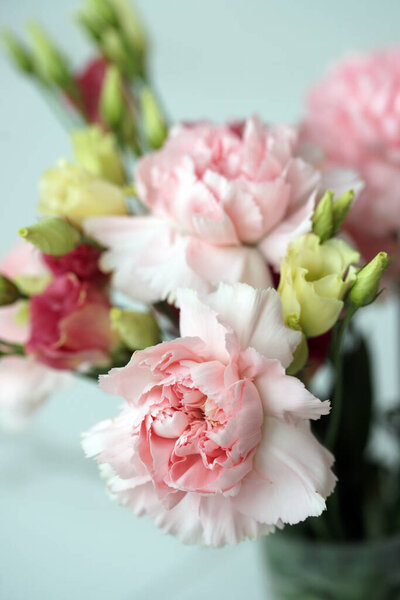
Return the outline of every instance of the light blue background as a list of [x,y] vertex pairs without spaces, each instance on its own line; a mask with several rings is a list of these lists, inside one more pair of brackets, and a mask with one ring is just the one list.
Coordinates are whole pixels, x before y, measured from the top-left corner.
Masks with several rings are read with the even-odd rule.
[[[105,417],[114,415],[119,402],[101,394],[91,384],[79,383],[69,392],[56,396],[43,409],[27,433],[0,439],[0,600],[138,600],[162,597],[166,600],[197,600],[205,597],[223,600],[245,598],[256,600],[267,597],[262,576],[262,560],[257,543],[243,543],[239,547],[214,550],[181,546],[177,541],[161,534],[148,519],[138,519],[108,500],[93,463],[85,459],[79,445],[79,433]],[[338,0],[331,2],[316,0],[143,0],[137,3],[154,39],[154,76],[172,119],[211,118],[221,120],[257,112],[268,120],[297,120],[307,88],[337,56],[356,48],[366,49],[399,42],[400,2],[385,0]],[[5,251],[19,227],[34,220],[37,182],[43,170],[70,152],[67,136],[31,85],[15,73],[0,56],[0,190],[0,251]],[[90,48],[71,21],[79,3],[73,0],[0,0],[0,24],[21,33],[24,23],[35,15],[53,32],[78,67],[90,54]],[[395,306],[390,302],[365,312],[362,320],[376,350],[383,400],[388,401],[395,396],[396,374],[394,329]]]

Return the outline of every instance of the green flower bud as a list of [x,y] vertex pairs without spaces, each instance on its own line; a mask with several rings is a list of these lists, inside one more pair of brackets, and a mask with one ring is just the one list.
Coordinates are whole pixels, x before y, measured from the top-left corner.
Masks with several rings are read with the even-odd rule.
[[117,23],[117,14],[112,1],[108,0],[87,0],[87,14],[91,16],[96,21],[106,27],[112,25],[110,26],[115,26]]
[[149,87],[144,87],[141,92],[141,107],[143,124],[143,128],[148,142],[151,148],[156,149],[160,148],[163,144],[167,136],[167,127],[165,123],[160,109],[152,92]]
[[333,213],[333,235],[335,235],[339,230],[342,224],[345,220],[349,211],[354,198],[354,190],[349,190],[341,196],[334,201],[332,205]]
[[153,315],[149,313],[130,311],[125,311],[118,308],[111,308],[110,315],[112,327],[118,334],[127,347],[132,350],[141,350],[156,344],[160,341],[160,330],[157,322]]
[[313,233],[319,237],[322,243],[332,237],[333,229],[333,210],[332,206],[333,196],[333,191],[328,190],[322,198],[315,209],[312,220],[313,224],[312,229]]
[[100,110],[101,116],[108,125],[113,129],[117,129],[122,122],[124,117],[125,107],[125,102],[122,77],[117,67],[112,65],[107,68],[102,87],[100,99]]
[[139,55],[143,58],[147,52],[148,46],[148,40],[139,16],[135,8],[129,0],[113,0],[113,4],[118,17],[119,26],[124,35],[125,38],[133,48],[135,48]]
[[140,69],[139,60],[134,49],[127,45],[121,35],[116,29],[110,28],[104,31],[101,37],[101,47],[102,51],[109,61],[115,63],[122,73],[129,77],[133,77],[140,74]]
[[54,84],[63,89],[70,90],[73,80],[67,61],[40,25],[33,23],[29,25],[28,30],[33,43],[33,55],[37,68],[43,79],[50,83]]
[[367,264],[357,273],[356,280],[349,293],[349,299],[350,303],[357,307],[365,306],[374,301],[378,294],[382,275],[383,275],[389,264],[389,256],[384,252],[380,252]]
[[298,373],[303,369],[307,362],[308,358],[308,348],[307,339],[303,333],[301,340],[294,353],[292,362],[286,370],[287,375],[294,375]]
[[8,31],[4,31],[1,36],[6,50],[9,56],[17,68],[18,68],[24,72],[29,74],[34,71],[34,67],[31,55],[29,53],[24,47],[12,33]]
[[55,217],[42,220],[32,226],[21,228],[18,233],[22,237],[31,243],[41,251],[49,255],[61,256],[73,250],[81,241],[81,233],[72,225],[63,219]]
[[115,137],[112,133],[104,133],[101,128],[95,125],[78,131],[72,134],[72,139],[76,161],[88,171],[94,175],[118,185],[123,186],[126,182],[126,178],[122,161],[117,149]]
[[10,305],[17,301],[21,297],[21,293],[18,287],[8,278],[0,273],[0,306]]
[[354,197],[354,191],[351,189],[335,200],[333,199],[334,195],[332,191],[328,190],[319,202],[314,212],[313,219],[313,232],[320,238],[321,243],[333,237],[339,230],[347,215]]

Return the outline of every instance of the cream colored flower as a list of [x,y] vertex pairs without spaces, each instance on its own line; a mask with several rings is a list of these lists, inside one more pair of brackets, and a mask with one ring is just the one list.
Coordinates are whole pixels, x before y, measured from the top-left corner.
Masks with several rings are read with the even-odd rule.
[[291,243],[281,266],[281,277],[278,290],[281,296],[285,320],[296,322],[308,338],[321,335],[333,327],[343,307],[343,297],[355,280],[356,274],[356,269],[353,265],[359,261],[359,254],[342,239],[333,238],[321,244],[318,236],[314,234],[306,234]]
[[122,161],[117,149],[115,138],[112,133],[105,133],[97,126],[91,126],[73,133],[72,138],[76,162],[94,175],[121,186],[126,183],[126,179],[123,166]]
[[39,213],[46,216],[61,216],[66,218],[74,224],[80,226],[87,217],[105,215],[124,215],[128,212],[124,193],[121,188],[103,179],[100,179],[82,167],[73,165],[62,159],[56,166],[46,171],[42,177],[39,188],[40,198],[38,208]]

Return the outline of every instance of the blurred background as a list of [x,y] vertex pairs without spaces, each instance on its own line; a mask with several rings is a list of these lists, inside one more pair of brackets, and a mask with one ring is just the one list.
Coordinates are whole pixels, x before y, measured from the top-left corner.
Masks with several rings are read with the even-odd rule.
[[[104,396],[86,381],[57,396],[44,406],[26,433],[0,437],[0,599],[4,600],[78,600],[89,598],[100,600],[137,600],[157,598],[195,600],[205,597],[234,600],[245,597],[254,600],[268,597],[259,543],[247,543],[220,550],[186,547],[159,532],[149,520],[137,518],[108,500],[93,461],[86,460],[79,445],[80,432],[115,412],[119,400]],[[257,112],[266,120],[296,122],[301,115],[307,89],[336,58],[355,49],[369,49],[399,43],[400,3],[394,0],[339,0],[329,3],[318,0],[201,0],[137,0],[136,4],[153,40],[153,77],[172,121],[205,118],[223,121]],[[61,157],[71,156],[68,136],[29,81],[16,74],[0,52],[1,91],[0,96],[0,160],[1,188],[0,215],[0,252],[4,252],[13,241],[19,228],[34,221],[38,179],[43,171]],[[25,23],[33,18],[39,19],[68,54],[76,68],[81,68],[93,52],[73,20],[80,3],[76,0],[0,0],[0,25],[22,34]],[[388,300],[362,312],[362,326],[368,334],[376,357],[376,384],[381,391],[381,401],[389,404],[398,394],[398,355],[395,323],[399,322],[395,304]]]

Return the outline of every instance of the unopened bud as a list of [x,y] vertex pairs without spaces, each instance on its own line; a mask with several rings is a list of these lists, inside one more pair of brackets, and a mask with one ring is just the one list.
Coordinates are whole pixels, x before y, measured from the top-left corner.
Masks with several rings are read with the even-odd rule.
[[332,206],[333,196],[333,191],[328,190],[319,202],[315,209],[312,220],[313,224],[312,229],[314,234],[316,234],[320,239],[321,243],[327,240],[332,236],[333,230],[333,210]]
[[157,322],[153,315],[149,313],[130,311],[125,311],[118,308],[112,308],[110,312],[111,322],[113,328],[119,335],[124,344],[131,350],[141,350],[156,344],[160,341],[160,330]]
[[63,219],[55,217],[53,218],[44,219],[33,225],[28,227],[22,228],[18,232],[20,236],[31,243],[43,253],[57,256],[61,256],[73,250],[81,241],[81,234],[78,229]]
[[113,26],[117,24],[117,14],[112,1],[108,0],[87,0],[87,14],[91,15],[93,19],[105,26]]
[[349,296],[349,302],[358,308],[369,304],[374,301],[378,294],[382,275],[383,275],[389,264],[389,256],[384,252],[380,252],[370,262],[360,269],[356,277],[356,281],[350,291]]
[[18,287],[8,278],[0,273],[0,306],[10,305],[17,301],[21,297],[21,293]]
[[159,106],[150,88],[144,87],[141,93],[141,106],[143,126],[147,141],[152,149],[157,149],[162,146],[167,136],[167,127],[164,120]]
[[1,36],[3,43],[8,54],[15,66],[24,72],[29,74],[33,72],[34,68],[32,58],[28,51],[24,47],[12,33],[8,31],[4,31]]
[[148,40],[141,20],[133,4],[128,0],[113,0],[113,2],[118,18],[119,25],[125,37],[133,48],[137,51],[142,58],[145,56],[148,46]]
[[333,214],[333,235],[335,235],[339,230],[342,224],[345,220],[349,211],[355,195],[353,190],[349,190],[341,196],[335,200],[332,204]]
[[307,362],[309,353],[308,350],[308,346],[306,336],[302,333],[301,340],[293,354],[293,358],[292,362],[286,370],[287,375],[294,375],[298,373],[303,369]]
[[54,84],[63,89],[70,89],[73,79],[67,61],[57,47],[42,28],[37,23],[31,23],[28,28],[33,44],[33,57],[39,72],[46,81]]
[[138,58],[134,49],[133,49],[125,43],[123,38],[117,30],[113,28],[108,28],[103,33],[101,39],[101,47],[102,51],[109,61],[115,63],[119,70],[127,76],[132,77],[138,75],[140,72],[140,66]]
[[125,102],[122,77],[117,67],[112,65],[107,68],[102,87],[100,99],[100,111],[102,119],[113,129],[118,128],[124,118]]

